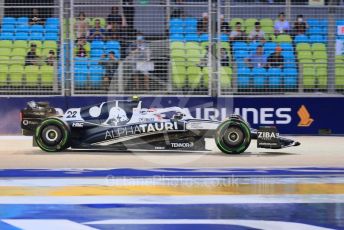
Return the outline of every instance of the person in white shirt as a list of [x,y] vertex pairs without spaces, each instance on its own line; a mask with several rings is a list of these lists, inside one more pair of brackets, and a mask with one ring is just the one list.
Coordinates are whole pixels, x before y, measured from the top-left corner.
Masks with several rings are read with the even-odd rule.
[[286,20],[285,15],[282,11],[278,16],[278,21],[277,19],[274,26],[275,34],[275,35],[284,34],[288,34],[290,31],[290,25],[288,21]]
[[265,40],[265,34],[263,30],[262,31],[260,22],[255,22],[255,28],[250,32],[249,36],[249,40],[252,41],[257,42],[261,42],[259,41],[264,42]]

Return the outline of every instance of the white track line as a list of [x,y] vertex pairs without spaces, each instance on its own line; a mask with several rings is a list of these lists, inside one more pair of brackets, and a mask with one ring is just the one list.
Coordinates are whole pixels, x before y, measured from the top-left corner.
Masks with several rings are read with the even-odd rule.
[[178,205],[187,204],[246,204],[265,203],[269,204],[274,203],[344,203],[344,194],[336,195],[329,195],[323,194],[321,195],[207,195],[185,196],[0,196],[0,204],[157,204],[161,205],[180,204]]

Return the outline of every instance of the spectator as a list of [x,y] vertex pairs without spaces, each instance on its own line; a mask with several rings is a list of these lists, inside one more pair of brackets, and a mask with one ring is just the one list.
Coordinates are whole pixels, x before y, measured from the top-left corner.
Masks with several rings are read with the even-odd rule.
[[220,24],[221,28],[220,26],[221,30],[221,33],[230,34],[230,27],[227,21],[226,23],[224,20],[224,15],[221,14],[220,16],[220,20],[221,26]]
[[171,18],[180,18],[185,17],[185,12],[184,10],[180,5],[184,4],[184,0],[176,0],[174,4],[178,6],[177,7],[173,7],[171,10],[172,14],[171,12]]
[[293,31],[293,35],[300,35],[305,34],[308,26],[306,22],[303,19],[303,15],[298,15],[295,22],[294,21]]
[[249,36],[249,40],[255,42],[265,42],[265,34],[263,30],[262,31],[260,22],[255,22],[255,28],[251,31]]
[[86,22],[86,17],[84,12],[80,12],[74,25],[74,30],[76,31],[76,35],[77,39],[81,38],[82,37],[86,37],[88,36],[87,32],[88,33],[89,26],[87,20]]
[[240,22],[236,22],[235,26],[235,30],[233,30],[230,34],[230,41],[245,41],[246,39],[246,35],[245,31],[242,30],[241,24]]
[[106,40],[120,40],[122,36],[124,31],[123,30],[121,25],[116,23],[117,22],[110,22],[110,25],[109,23],[108,28],[105,34],[106,36]]
[[99,64],[103,66],[105,70],[105,73],[103,81],[103,85],[104,89],[108,89],[109,86],[111,81],[114,77],[117,71],[118,67],[118,61],[115,56],[115,53],[112,51],[110,51],[108,56],[108,60],[106,54],[102,55],[101,59],[99,63]]
[[136,71],[134,75],[135,90],[139,90],[139,84],[140,80],[139,78],[142,74],[144,77],[144,88],[145,90],[149,90],[149,71],[153,70],[152,62],[150,62],[150,58],[151,52],[142,34],[138,34],[133,50],[129,54],[132,58],[134,63],[136,63]]
[[89,39],[90,41],[97,40],[105,40],[105,29],[103,28],[101,28],[100,21],[101,20],[97,19],[95,20],[95,24],[94,28],[90,30],[90,34]]
[[258,45],[256,49],[256,52],[250,55],[249,57],[245,59],[245,61],[250,68],[254,68],[261,67],[263,68],[267,66],[267,59],[265,55],[264,54],[263,46],[262,45]]
[[108,15],[107,20],[108,25],[110,25],[114,24],[122,26],[126,26],[126,21],[124,15],[120,14],[119,7],[117,6],[113,6],[111,9],[111,13]]
[[277,68],[283,68],[284,66],[284,58],[281,53],[282,52],[282,48],[278,46],[277,48],[276,46],[275,52],[271,54],[270,55],[267,60],[268,64],[268,67]]
[[84,47],[80,46],[79,45],[76,56],[79,57],[87,57],[87,53]]
[[46,62],[47,65],[51,66],[55,66],[56,62],[56,56],[54,50],[49,50],[49,52],[48,57],[47,57],[45,62]]
[[284,34],[288,34],[290,31],[290,27],[289,22],[285,19],[285,15],[282,11],[278,16],[278,21],[277,19],[274,26],[275,34],[275,35]]
[[133,0],[123,0],[123,13],[127,23],[128,27],[132,30],[134,30],[134,25],[135,11],[135,7],[133,5]]
[[39,57],[36,52],[37,46],[35,43],[31,43],[30,47],[30,51],[27,54],[25,60],[25,65],[38,65],[39,59]]
[[221,66],[229,66],[230,62],[230,59],[226,49],[225,48],[221,48],[220,52],[221,62]]
[[208,13],[204,12],[202,15],[202,17],[199,21],[198,19],[197,25],[197,29],[198,33],[207,33],[208,31],[208,22],[209,20]]
[[209,62],[209,48],[210,47],[206,46],[205,47],[206,53],[205,51],[204,57],[201,58],[199,63],[198,65],[200,68],[207,67]]
[[29,23],[31,25],[42,25],[44,23],[42,18],[40,16],[38,9],[34,8]]

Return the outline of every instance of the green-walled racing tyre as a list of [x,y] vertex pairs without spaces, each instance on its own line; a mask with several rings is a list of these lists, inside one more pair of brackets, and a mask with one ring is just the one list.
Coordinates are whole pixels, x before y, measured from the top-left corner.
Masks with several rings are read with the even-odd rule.
[[55,152],[62,151],[70,147],[69,142],[70,134],[70,130],[67,124],[61,120],[57,118],[47,118],[38,126],[35,132],[35,136],[34,137],[37,144],[42,150],[49,152]]
[[236,118],[229,118],[229,119],[220,124],[216,131],[215,136],[215,141],[217,146],[223,153],[230,154],[239,154],[245,151],[249,147],[251,140],[251,134],[250,129],[246,122],[240,119]]

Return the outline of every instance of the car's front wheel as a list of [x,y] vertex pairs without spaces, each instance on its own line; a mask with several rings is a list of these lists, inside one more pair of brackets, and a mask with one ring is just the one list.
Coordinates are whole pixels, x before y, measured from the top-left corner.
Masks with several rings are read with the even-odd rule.
[[218,148],[223,152],[227,154],[239,154],[245,151],[249,147],[251,140],[251,134],[250,129],[246,122],[240,119],[236,118],[230,118],[221,124],[220,124],[216,131],[215,136],[215,141]]
[[37,144],[42,150],[49,152],[53,152],[62,151],[68,148],[69,147],[69,143],[70,131],[68,125],[66,124],[61,120],[57,118],[49,118],[45,120],[44,120],[37,128],[35,132],[35,137],[34,137]]

